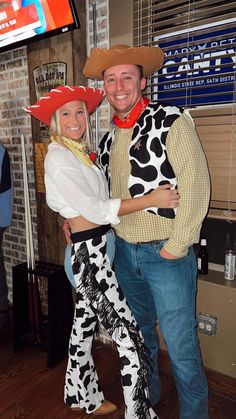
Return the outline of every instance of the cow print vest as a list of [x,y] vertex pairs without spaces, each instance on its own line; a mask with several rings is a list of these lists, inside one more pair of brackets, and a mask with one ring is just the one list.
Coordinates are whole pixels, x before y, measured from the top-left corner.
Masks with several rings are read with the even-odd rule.
[[[131,172],[128,182],[128,188],[132,197],[143,196],[159,186],[170,183],[176,187],[177,185],[175,174],[167,156],[166,145],[166,141],[169,130],[178,117],[182,114],[183,110],[175,106],[163,105],[157,102],[150,102],[135,124],[129,149],[129,158],[131,166]],[[115,133],[115,128],[112,132],[108,132],[101,141],[99,148],[99,162],[106,176],[110,190],[109,156]],[[153,214],[170,218],[175,218],[175,210],[171,209],[151,208],[146,210]]]

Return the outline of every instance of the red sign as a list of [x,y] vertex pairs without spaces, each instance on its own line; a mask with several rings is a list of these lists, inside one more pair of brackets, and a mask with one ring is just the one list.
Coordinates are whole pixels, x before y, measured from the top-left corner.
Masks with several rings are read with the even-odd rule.
[[0,40],[3,34],[17,30],[20,30],[20,32],[24,32],[38,27],[41,25],[39,20],[35,5],[31,4],[32,5],[27,6],[16,11],[11,7],[6,8],[3,12],[0,12]]

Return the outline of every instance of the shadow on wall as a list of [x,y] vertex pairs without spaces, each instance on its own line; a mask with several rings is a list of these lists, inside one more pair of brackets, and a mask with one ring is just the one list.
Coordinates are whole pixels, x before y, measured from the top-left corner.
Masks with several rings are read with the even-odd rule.
[[228,249],[232,249],[236,251],[236,222],[230,222],[223,220],[219,220],[206,218],[203,224],[201,232],[201,236],[207,239],[208,252],[209,258],[209,262],[217,264],[224,265],[225,259],[225,251]]

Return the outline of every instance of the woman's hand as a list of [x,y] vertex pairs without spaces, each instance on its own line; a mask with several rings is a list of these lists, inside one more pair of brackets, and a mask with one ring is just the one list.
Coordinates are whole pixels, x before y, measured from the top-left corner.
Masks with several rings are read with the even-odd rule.
[[174,208],[178,207],[180,197],[178,191],[175,189],[170,189],[174,186],[171,184],[165,184],[167,185],[162,185],[153,191],[148,195],[146,195],[147,199],[149,197],[151,202],[150,206],[161,208]]
[[71,231],[69,223],[66,219],[63,226],[63,229],[66,241],[69,246],[73,245],[72,244],[71,237]]

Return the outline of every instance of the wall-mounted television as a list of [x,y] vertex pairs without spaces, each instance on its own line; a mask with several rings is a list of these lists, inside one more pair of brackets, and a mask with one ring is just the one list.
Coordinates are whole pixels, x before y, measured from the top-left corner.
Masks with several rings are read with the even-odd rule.
[[57,34],[66,32],[74,29],[80,27],[78,14],[73,0],[0,0],[0,53],[8,50],[22,46],[34,41]]

